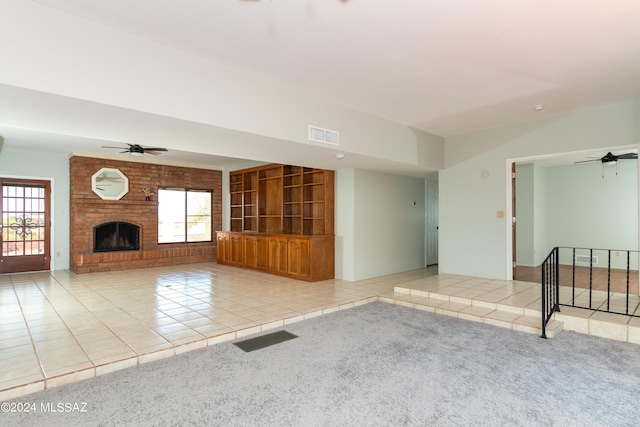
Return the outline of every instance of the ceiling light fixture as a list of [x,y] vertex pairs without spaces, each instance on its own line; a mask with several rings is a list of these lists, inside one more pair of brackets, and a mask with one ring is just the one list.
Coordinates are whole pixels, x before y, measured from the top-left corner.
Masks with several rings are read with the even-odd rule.
[[543,110],[545,106],[542,104],[538,104],[533,107],[534,111],[538,112]]
[[336,159],[341,160],[345,157],[344,153],[337,153],[336,155]]

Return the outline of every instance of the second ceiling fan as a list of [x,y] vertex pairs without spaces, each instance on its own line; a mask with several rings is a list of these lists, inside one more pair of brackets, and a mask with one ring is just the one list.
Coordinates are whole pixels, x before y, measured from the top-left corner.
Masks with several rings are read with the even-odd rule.
[[599,161],[604,164],[615,164],[619,160],[634,159],[638,159],[638,154],[631,152],[618,155],[615,155],[611,152],[609,152],[603,156],[599,158],[594,158],[594,159],[575,162],[576,163],[582,163]]

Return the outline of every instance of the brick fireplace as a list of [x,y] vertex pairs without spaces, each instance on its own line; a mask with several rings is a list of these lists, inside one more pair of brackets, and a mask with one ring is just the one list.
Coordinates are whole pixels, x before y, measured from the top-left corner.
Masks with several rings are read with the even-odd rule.
[[[145,201],[145,193],[141,190],[149,188],[156,194],[158,187],[213,189],[213,230],[221,230],[222,208],[221,171],[214,170],[112,160],[73,156],[70,160],[70,234],[71,270],[79,273],[174,265],[215,260],[216,249],[214,236],[211,242],[171,244],[158,244],[157,199],[155,195]],[[91,190],[91,176],[102,168],[117,168],[129,179],[129,192],[119,200],[103,200]],[[124,238],[119,225],[116,232],[115,223],[131,225],[133,230],[137,230],[138,248],[130,242],[134,232],[127,228]],[[96,242],[96,230],[103,226],[104,235]],[[112,244],[117,247],[107,247]]]

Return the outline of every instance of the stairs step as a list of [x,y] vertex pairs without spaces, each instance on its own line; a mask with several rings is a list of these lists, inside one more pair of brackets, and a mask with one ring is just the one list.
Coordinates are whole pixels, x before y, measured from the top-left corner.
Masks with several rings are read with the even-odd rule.
[[[393,296],[382,296],[378,300],[417,309],[442,314],[458,318],[531,333],[541,336],[542,332],[540,310],[476,300],[469,298],[452,296],[436,292],[412,289],[399,286],[394,288]],[[546,327],[546,338],[552,338],[562,331],[563,323],[553,319]]]

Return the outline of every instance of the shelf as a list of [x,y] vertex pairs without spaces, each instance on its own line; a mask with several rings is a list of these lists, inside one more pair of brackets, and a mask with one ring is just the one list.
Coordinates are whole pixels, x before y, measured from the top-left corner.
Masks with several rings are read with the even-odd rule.
[[[316,235],[333,234],[334,209],[333,202],[334,175],[332,171],[289,165],[272,164],[231,172],[230,176],[230,190],[234,190],[231,195],[232,212],[231,216],[243,229],[252,231],[301,235]],[[234,224],[236,230],[238,225]]]
[[275,168],[265,169],[259,171],[259,179],[261,180],[272,179],[278,179],[282,178],[282,169],[281,167],[277,167]]

